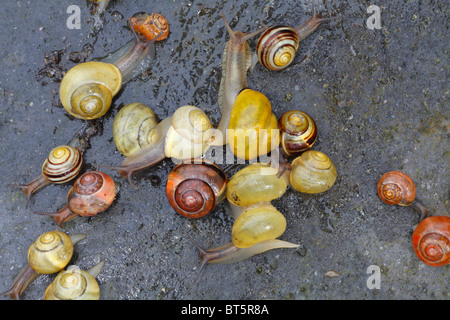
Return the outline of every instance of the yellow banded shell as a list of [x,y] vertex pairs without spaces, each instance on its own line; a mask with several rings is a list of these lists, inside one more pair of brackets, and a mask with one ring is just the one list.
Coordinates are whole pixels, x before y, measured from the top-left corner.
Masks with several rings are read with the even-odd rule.
[[247,166],[233,175],[228,184],[226,193],[228,201],[237,206],[247,206],[254,203],[265,201],[269,201],[281,197],[285,192],[289,183],[289,172],[287,171],[280,177],[278,177],[278,169],[270,166],[270,164],[259,163],[255,163]]
[[29,247],[28,254],[28,264],[37,272],[45,274],[49,274],[57,272],[63,269],[67,265],[71,258],[73,253],[73,245],[70,237],[64,233],[59,231],[50,231],[39,236],[33,244]]
[[283,234],[287,225],[286,220],[282,213],[277,210],[270,202],[262,202],[249,206],[236,220],[232,229],[232,241],[235,246],[241,248],[249,247],[262,241],[266,240],[275,239]]
[[305,193],[318,193],[323,192],[331,188],[335,182],[337,177],[337,172],[335,166],[326,154],[319,151],[309,150],[306,151],[300,156],[293,160],[292,165],[292,170],[290,176],[290,180],[292,187],[298,191]]
[[282,132],[281,139],[281,145],[285,153],[289,156],[298,154],[311,148],[317,139],[317,130],[315,122],[307,113],[299,110],[292,110],[283,114],[280,118],[279,124]]
[[117,148],[124,156],[128,156],[147,145],[153,140],[155,133],[155,128],[158,122],[155,114],[152,109],[141,103],[130,103],[121,108],[114,119],[113,126],[113,136],[114,142]]
[[44,162],[42,168],[42,173],[46,180],[56,184],[60,183],[64,183],[71,180],[77,176],[81,170],[82,164],[82,157],[81,152],[78,148],[70,146],[64,145],[63,146],[59,146],[51,150],[48,157]]
[[122,75],[119,69],[115,65],[101,62],[92,61],[79,64],[70,69],[65,75],[60,85],[60,99],[67,112],[76,118],[89,120],[101,117],[109,110],[113,98],[119,91],[122,85]]

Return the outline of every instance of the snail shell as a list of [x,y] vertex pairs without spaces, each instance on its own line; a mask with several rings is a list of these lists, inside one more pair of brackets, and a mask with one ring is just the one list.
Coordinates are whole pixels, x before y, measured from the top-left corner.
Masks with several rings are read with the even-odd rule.
[[241,213],[236,214],[236,212],[232,213],[236,218],[232,228],[232,241],[235,246],[241,248],[250,247],[262,241],[274,239],[280,236],[284,233],[287,224],[284,215],[280,212],[269,202],[260,202],[248,206],[241,209]]
[[286,68],[294,61],[295,55],[299,45],[299,38],[296,32],[293,28],[285,26],[275,26],[267,29],[261,36],[257,44],[256,51],[259,62],[269,70],[280,70]]
[[109,110],[113,98],[118,92],[122,85],[122,75],[119,69],[115,65],[102,62],[91,61],[79,64],[70,69],[65,75],[60,85],[60,99],[67,112],[76,118],[89,120],[101,117]]
[[62,271],[56,276],[54,280],[47,288],[44,294],[44,300],[99,300],[100,296],[100,289],[97,281],[95,278],[101,270],[104,264],[103,261],[87,271],[82,270],[76,266],[71,266],[66,270]]
[[152,109],[141,103],[130,103],[121,108],[114,119],[113,126],[113,136],[114,142],[117,148],[123,155],[128,156],[147,145],[151,142],[155,134],[155,128],[158,122],[155,114]]
[[244,89],[237,97],[231,110],[228,134],[228,142],[233,153],[239,158],[249,160],[268,153],[279,145],[279,136],[277,119],[273,113],[270,102],[265,95],[257,91],[249,89]]
[[42,168],[42,173],[45,178],[52,183],[58,184],[67,182],[73,179],[80,173],[82,165],[82,158],[81,151],[77,148],[67,145],[63,145],[52,149],[47,158],[44,162]]
[[156,41],[160,41],[166,38],[169,34],[169,25],[167,20],[164,16],[159,13],[155,13],[149,14],[145,12],[140,12],[133,15],[130,19],[130,23],[136,33],[140,35],[148,41],[155,39]]
[[393,205],[407,206],[411,205],[414,201],[416,196],[416,189],[414,183],[411,178],[407,175],[401,172],[397,171],[392,171],[386,173],[381,176],[377,184],[377,191],[379,196],[385,203]]
[[192,163],[189,161],[181,163],[174,168],[169,174],[166,187],[166,193],[170,204],[177,213],[189,218],[199,218],[204,216],[211,212],[220,201],[224,200],[227,181],[227,177],[220,167],[211,162],[202,161],[202,163]]
[[294,159],[292,163],[292,170],[290,176],[290,182],[292,187],[298,191],[305,193],[321,193],[331,188],[335,183],[337,176],[337,172],[335,166],[326,154],[318,151],[310,150],[306,151],[300,156]]
[[237,206],[247,206],[254,203],[265,201],[270,201],[280,197],[284,194],[289,184],[289,171],[285,171],[280,178],[278,175],[279,173],[277,169],[270,166],[270,164],[258,163],[253,163],[235,173],[228,183],[226,195],[229,202]]
[[285,113],[280,117],[279,124],[282,131],[281,140],[281,145],[285,153],[289,156],[298,154],[311,148],[317,139],[317,130],[315,122],[307,113],[297,110],[292,110]]
[[419,259],[428,265],[435,267],[443,266],[450,263],[450,217],[442,216],[430,216],[419,223],[412,235],[412,242],[414,251]]
[[73,252],[73,245],[70,237],[65,233],[58,231],[51,231],[41,235],[33,242],[28,251],[28,262],[31,267],[32,268],[39,273],[46,274],[51,274],[59,271],[65,267],[71,259]]

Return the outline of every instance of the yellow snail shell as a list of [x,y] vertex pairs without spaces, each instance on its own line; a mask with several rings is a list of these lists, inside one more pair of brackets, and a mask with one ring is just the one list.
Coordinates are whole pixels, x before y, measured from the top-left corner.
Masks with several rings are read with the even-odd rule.
[[128,156],[147,145],[151,142],[155,134],[155,128],[158,122],[155,114],[152,109],[141,103],[130,103],[121,108],[114,119],[113,126],[113,136],[114,142],[117,148],[124,156]]
[[122,85],[122,75],[119,69],[115,65],[107,63],[91,61],[79,64],[70,69],[65,75],[60,85],[60,99],[67,112],[76,118],[89,120],[101,117],[109,110],[113,98],[118,92]]
[[321,193],[331,188],[335,182],[337,177],[337,172],[335,166],[326,154],[318,151],[308,150],[292,161],[292,169],[290,177],[291,186],[298,191],[305,193]]

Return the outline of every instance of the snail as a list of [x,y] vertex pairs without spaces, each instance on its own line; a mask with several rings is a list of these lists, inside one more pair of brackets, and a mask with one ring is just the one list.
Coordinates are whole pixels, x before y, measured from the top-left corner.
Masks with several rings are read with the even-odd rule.
[[279,120],[279,125],[282,133],[280,138],[283,151],[288,156],[297,155],[311,148],[317,139],[317,128],[314,120],[305,112],[298,110],[291,110],[282,115]]
[[323,18],[316,10],[316,8],[313,1],[313,14],[307,21],[296,27],[280,26],[274,26],[269,28],[262,33],[257,43],[255,55],[254,55],[251,69],[253,69],[258,61],[266,68],[270,70],[277,71],[282,70],[290,65],[294,61],[295,55],[299,47],[299,43],[313,33],[320,24],[332,20],[329,18]]
[[50,231],[39,236],[31,245],[28,250],[28,263],[14,280],[12,285],[9,290],[5,291],[2,295],[6,295],[13,299],[18,300],[25,289],[36,279],[43,274],[50,274],[55,273],[63,269],[69,262],[72,257],[73,251],[73,246],[80,241],[86,238],[86,234],[75,234],[70,236],[60,231]]
[[289,171],[285,170],[279,177],[280,172],[278,168],[273,168],[270,164],[260,163],[253,163],[238,171],[238,172],[233,175],[228,184],[226,192],[226,196],[229,202],[236,206],[247,206],[258,202],[274,200],[282,196],[286,191],[287,187],[289,184]]
[[93,3],[93,7],[92,10],[95,11],[96,14],[100,15],[104,13],[109,4],[110,0],[88,0]]
[[151,143],[132,154],[125,159],[120,166],[102,166],[100,167],[116,170],[134,186],[132,179],[133,174],[139,171],[150,167],[158,163],[167,157],[171,157],[178,160],[182,160],[200,158],[209,147],[213,130],[211,123],[207,115],[200,109],[194,106],[187,106],[178,108],[173,115],[164,119],[156,125]]
[[444,216],[431,216],[422,220],[418,225],[412,235],[412,242],[414,251],[419,259],[428,265],[435,267],[443,266],[450,263],[450,217]]
[[23,185],[10,185],[21,189],[27,197],[26,206],[27,208],[33,193],[46,186],[52,183],[57,184],[65,183],[74,179],[81,171],[83,161],[80,149],[69,145],[62,145],[52,149],[42,166],[40,175],[27,184]]
[[290,175],[290,185],[296,190],[303,193],[320,193],[328,190],[333,186],[337,178],[337,171],[335,166],[328,156],[323,152],[312,150],[307,150],[292,161],[292,169]]
[[420,222],[427,217],[429,213],[429,209],[416,198],[416,190],[415,185],[411,178],[403,172],[397,171],[390,171],[381,176],[377,184],[377,192],[382,201],[391,205],[410,206],[420,214]]
[[123,84],[132,79],[150,67],[155,57],[155,42],[165,39],[169,34],[169,25],[167,19],[159,13],[155,13],[149,14],[145,12],[138,12],[129,19],[129,26],[134,35],[134,38],[118,49],[105,57],[96,59],[98,61],[114,64],[119,69],[122,75]]
[[223,13],[222,15],[223,21],[231,39],[225,45],[222,60],[222,76],[219,89],[218,103],[221,114],[221,119],[216,130],[222,134],[217,133],[212,144],[212,145],[219,146],[226,144],[226,131],[229,127],[230,114],[235,100],[239,93],[248,86],[247,79],[247,73],[252,61],[252,52],[247,40],[260,33],[268,27],[264,27],[256,31],[245,34],[239,31],[233,31],[229,25]]
[[187,236],[190,240],[197,248],[200,254],[200,263],[197,280],[206,263],[215,264],[228,264],[240,262],[257,254],[263,253],[269,250],[284,248],[298,248],[299,245],[287,241],[276,239],[264,240],[250,247],[242,248],[236,247],[231,241],[222,245],[205,250],[191,237]]
[[263,94],[257,91],[250,89],[243,89],[236,98],[231,111],[227,135],[230,148],[235,155],[239,158],[247,160],[255,159],[259,156],[265,155],[278,146],[280,141],[277,119],[272,111],[271,104],[267,97]]
[[35,214],[46,215],[51,217],[55,220],[59,227],[62,227],[64,223],[78,216],[93,216],[108,209],[114,200],[117,190],[114,182],[110,176],[100,171],[91,171],[83,174],[75,180],[73,187],[69,191],[67,197],[67,205],[57,212],[52,213],[48,212],[35,212]]
[[190,218],[199,218],[204,216],[211,212],[225,197],[225,192],[227,184],[227,176],[219,166],[211,162],[203,160],[199,163],[188,160],[179,164],[171,170],[167,179],[166,192],[169,202],[176,212],[183,216]]
[[261,241],[273,239],[277,238],[284,233],[287,224],[284,215],[280,212],[268,201],[264,201],[241,207],[237,207],[230,203],[229,202],[230,213],[235,220],[232,229],[232,241],[235,246],[241,248],[249,247],[254,245]]
[[114,119],[113,126],[113,136],[114,142],[117,148],[124,156],[128,156],[150,143],[154,136],[155,128],[158,122],[155,114],[152,109],[141,103],[132,103],[126,105],[120,109]]
[[91,61],[78,64],[71,68],[64,76],[61,82],[59,93],[60,99],[63,106],[69,114],[76,118],[80,119],[89,120],[98,118],[104,115],[109,109],[111,105],[113,97],[118,93],[122,85],[122,75],[120,70],[113,64],[95,61]]
[[104,265],[104,260],[89,269],[85,271],[76,266],[70,266],[65,270],[61,271],[47,288],[44,294],[44,300],[99,300],[100,296],[100,289],[97,280],[95,279],[102,269]]

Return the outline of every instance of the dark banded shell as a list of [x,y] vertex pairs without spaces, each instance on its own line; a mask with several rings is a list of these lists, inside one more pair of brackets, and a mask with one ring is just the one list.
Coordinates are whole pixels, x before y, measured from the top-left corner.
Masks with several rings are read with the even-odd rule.
[[42,173],[46,180],[55,184],[64,183],[69,181],[75,178],[79,173],[81,169],[82,165],[82,156],[81,151],[77,148],[71,146],[63,145],[55,148],[50,152],[48,158],[44,162],[42,168]]
[[414,201],[416,196],[416,191],[414,183],[409,176],[401,172],[397,171],[392,171],[386,173],[381,176],[377,184],[377,190],[378,194],[382,201],[388,204],[393,205],[407,206],[411,205]]
[[109,175],[99,171],[91,171],[85,173],[78,178],[69,192],[67,198],[70,211],[82,216],[92,216],[106,210],[112,203],[115,197],[116,191],[115,183]]
[[179,214],[189,218],[199,218],[204,216],[211,212],[219,202],[224,200],[227,181],[227,177],[220,167],[213,163],[204,161],[200,163],[191,163],[191,161],[186,161],[176,166],[169,174],[166,186],[166,193],[170,204],[174,209]]
[[257,54],[259,62],[268,69],[273,70],[280,70],[285,68],[292,63],[299,45],[299,39],[296,31],[292,28],[284,26],[276,26],[267,29],[261,36],[257,44]]
[[317,128],[314,120],[305,112],[297,110],[292,110],[285,113],[280,117],[279,123],[282,131],[281,144],[284,151],[288,156],[298,154],[311,148],[317,139]]

